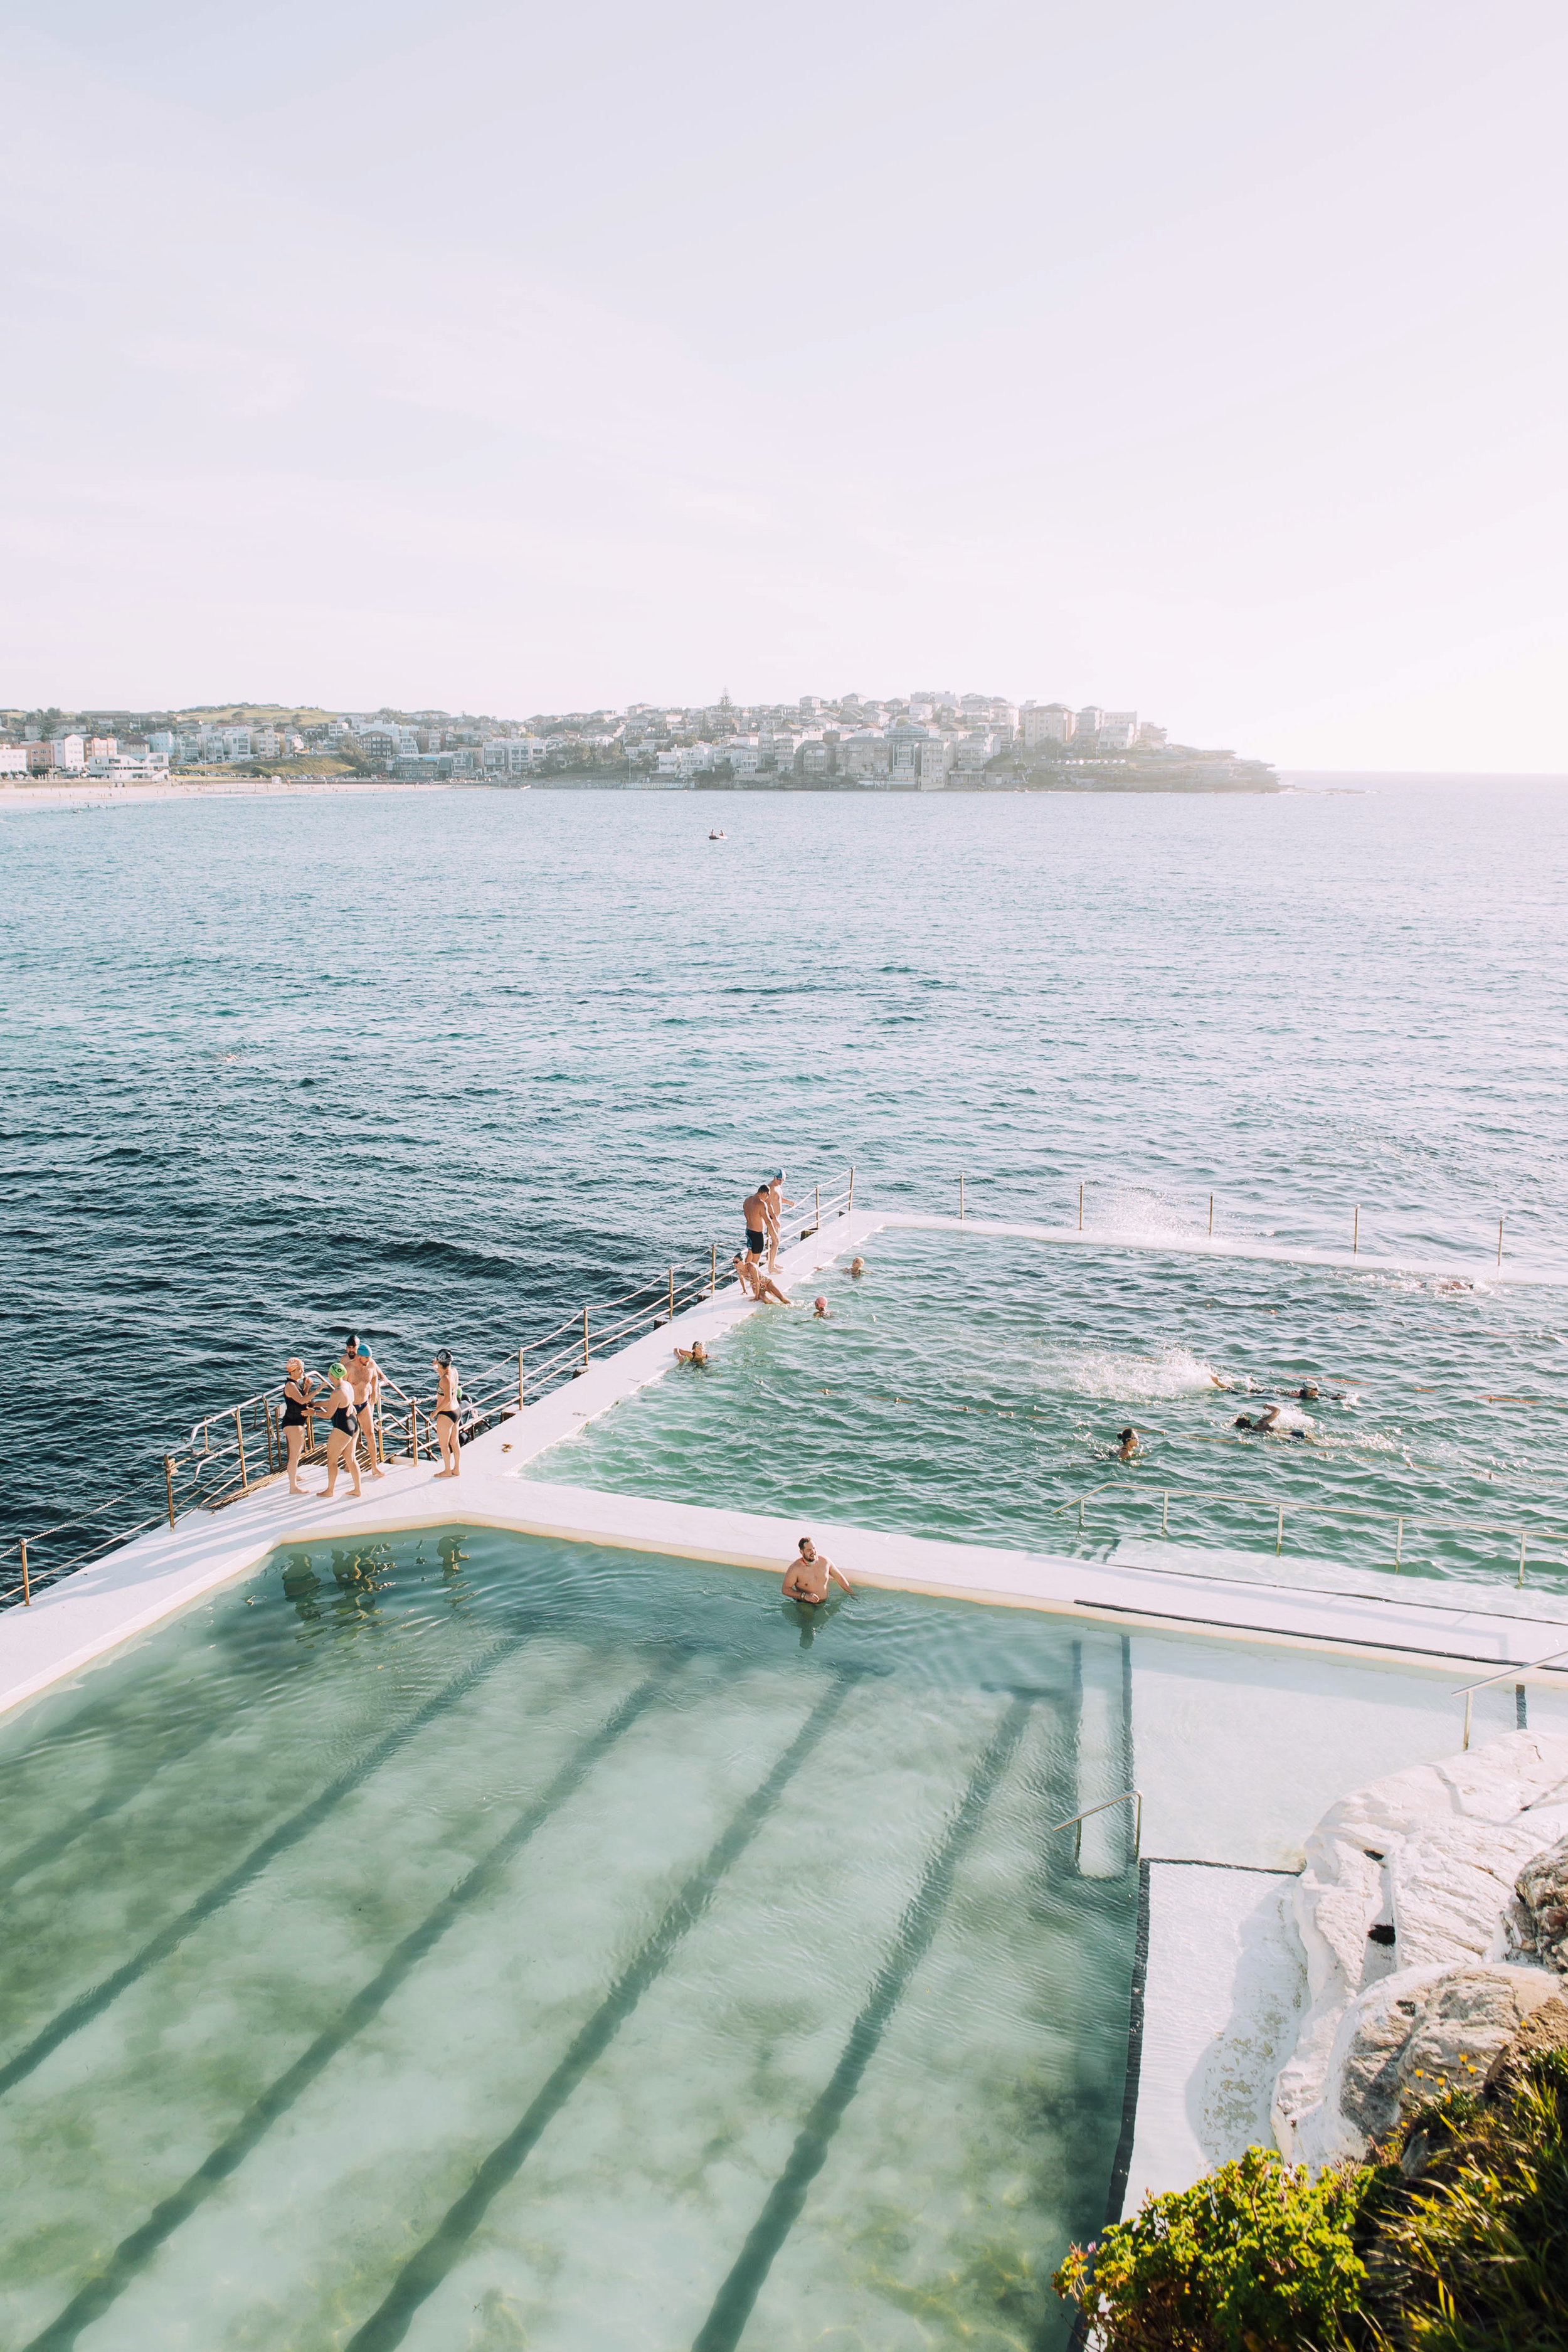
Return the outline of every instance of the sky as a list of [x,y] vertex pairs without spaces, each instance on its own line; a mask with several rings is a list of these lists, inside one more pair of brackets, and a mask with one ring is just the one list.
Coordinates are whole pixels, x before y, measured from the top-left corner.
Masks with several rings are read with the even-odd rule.
[[0,0],[6,123],[0,215],[0,704],[156,707],[226,701],[496,712],[942,688],[1137,709],[1183,740],[1317,769],[1568,770],[1566,19],[1546,0],[1355,0],[929,5],[806,0],[788,11],[578,0],[571,9],[411,0]]

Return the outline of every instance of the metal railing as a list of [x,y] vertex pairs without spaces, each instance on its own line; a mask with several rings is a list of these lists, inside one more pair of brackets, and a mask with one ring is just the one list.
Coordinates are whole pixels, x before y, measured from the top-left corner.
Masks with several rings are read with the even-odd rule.
[[[1275,1558],[1281,1556],[1287,1510],[1298,1516],[1351,1517],[1386,1528],[1392,1518],[1394,1533],[1393,1569],[1397,1575],[1402,1565],[1404,1532],[1408,1525],[1436,1531],[1484,1536],[1504,1535],[1519,1544],[1516,1588],[1523,1585],[1530,1540],[1568,1543],[1568,1533],[1548,1528],[1529,1528],[1509,1523],[1481,1523],[1434,1517],[1423,1513],[1393,1514],[1363,1505],[1294,1500],[1288,1502],[1258,1495],[1207,1489],[1185,1491],[1166,1487],[1157,1490],[1162,1510],[1160,1534],[1167,1535],[1173,1494],[1180,1503],[1202,1506],[1219,1504],[1266,1511],[1276,1517]],[[1077,1508],[1080,1533],[1084,1530],[1087,1504],[1096,1496],[1114,1488],[1121,1499],[1152,1506],[1155,1494],[1144,1495],[1117,1478],[1105,1481],[1057,1507],[1054,1517]],[[1559,1559],[1552,1564],[1568,1566],[1568,1560]]]
[[[184,1445],[162,1456],[158,1472],[141,1486],[75,1512],[49,1528],[0,1546],[0,1570],[14,1562],[17,1580],[0,1586],[0,1606],[30,1605],[33,1591],[96,1560],[159,1524],[174,1527],[183,1512],[221,1509],[286,1473],[283,1382],[195,1422]],[[676,1267],[609,1301],[592,1302],[464,1385],[459,1397],[459,1438],[463,1442],[537,1402],[553,1389],[724,1287],[715,1243],[705,1264]],[[418,1461],[437,1452],[435,1398],[412,1394],[379,1368],[380,1399],[359,1421],[364,1447],[374,1462]],[[854,1165],[837,1190],[813,1188],[802,1241],[854,1212]],[[315,1467],[326,1462],[327,1399],[317,1391],[304,1406],[306,1423],[299,1465]],[[320,1374],[304,1375],[316,1391]]]
[[1079,1813],[1053,1825],[1047,1834],[1054,1835],[1070,1826],[1076,1826],[1075,1865],[1081,1862],[1082,1823],[1089,1819],[1127,1802],[1134,1803],[1133,1864],[1141,1859],[1141,1838],[1143,1799],[1141,1790],[1132,1789],[1085,1809]]
[[1568,1657],[1568,1647],[1535,1660],[1516,1662],[1454,1693],[1455,1696],[1464,1696],[1465,1701],[1463,1749],[1468,1751],[1470,1743],[1474,1693],[1510,1679],[1516,1682],[1524,1675],[1548,1667]]

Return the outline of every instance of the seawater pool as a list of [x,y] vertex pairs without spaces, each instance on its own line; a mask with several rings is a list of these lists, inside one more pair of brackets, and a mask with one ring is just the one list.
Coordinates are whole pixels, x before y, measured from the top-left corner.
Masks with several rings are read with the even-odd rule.
[[[888,1229],[866,1244],[867,1274],[854,1281],[843,1264],[796,1288],[795,1307],[756,1312],[718,1345],[706,1372],[673,1371],[536,1460],[532,1474],[570,1483],[1018,1548],[1096,1551],[1158,1538],[1167,1496],[1171,1542],[1235,1558],[1251,1551],[1272,1575],[1300,1575],[1303,1559],[1337,1562],[1389,1590],[1401,1517],[1401,1576],[1461,1580],[1506,1601],[1514,1591],[1521,1528],[1528,1532],[1527,1606],[1556,1606],[1568,1592],[1568,1487],[1563,1464],[1568,1293],[1120,1248],[1066,1249],[1014,1238]],[[1271,1402],[1281,1406],[1279,1433],[1259,1437],[1234,1426]],[[1117,1433],[1130,1423],[1141,1433],[1141,1459],[1115,1460]],[[1290,1395],[1311,1380],[1323,1392],[1315,1403]],[[818,1321],[808,1302],[820,1287],[831,1312]],[[1287,1516],[1280,1563],[1274,1555],[1279,1505]],[[1090,1496],[1080,1531],[1075,1498]]]
[[1087,1742],[1113,1780],[1126,1648],[1116,1633],[889,1593],[809,1617],[757,1575],[456,1530],[356,1551],[300,1547],[0,1726],[0,1877],[9,1926],[0,2006],[0,2338],[27,2347],[1026,2347],[1066,2341],[1049,2270],[1103,2220],[1118,2144],[1136,1910],[1125,1830],[1101,1833],[1076,1868],[1071,1837],[1047,1836],[1082,1786]]

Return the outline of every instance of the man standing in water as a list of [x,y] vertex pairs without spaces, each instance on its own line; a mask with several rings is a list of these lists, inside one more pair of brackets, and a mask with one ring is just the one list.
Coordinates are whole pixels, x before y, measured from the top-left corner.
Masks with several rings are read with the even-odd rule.
[[820,1605],[827,1597],[829,1578],[836,1580],[847,1594],[852,1594],[853,1589],[845,1576],[826,1556],[818,1552],[812,1539],[804,1536],[799,1540],[798,1554],[786,1571],[782,1588],[784,1598],[815,1606]]

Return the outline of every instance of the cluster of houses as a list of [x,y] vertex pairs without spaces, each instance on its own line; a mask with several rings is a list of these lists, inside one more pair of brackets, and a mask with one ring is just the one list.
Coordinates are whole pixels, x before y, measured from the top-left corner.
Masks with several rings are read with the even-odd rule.
[[646,704],[506,721],[437,711],[357,713],[270,723],[153,724],[136,740],[29,726],[21,741],[0,742],[0,777],[56,773],[141,782],[183,769],[281,763],[307,753],[345,754],[374,772],[409,781],[464,778],[499,782],[566,772],[671,790],[693,786],[699,779],[777,784],[794,779],[840,786],[926,791],[977,783],[1022,752],[1036,760],[1120,758],[1164,746],[1164,730],[1141,722],[1136,711],[918,690],[889,700],[802,696],[797,702],[740,707],[725,693],[715,705],[675,708]]

